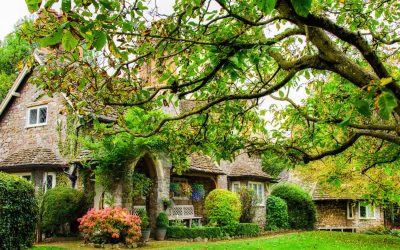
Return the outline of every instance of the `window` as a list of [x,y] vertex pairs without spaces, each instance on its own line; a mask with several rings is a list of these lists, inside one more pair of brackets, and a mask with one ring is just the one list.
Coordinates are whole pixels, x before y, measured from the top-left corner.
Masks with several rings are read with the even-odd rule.
[[371,204],[359,203],[359,218],[364,219],[374,219],[376,218],[375,213],[375,207]]
[[56,185],[56,174],[52,172],[47,172],[44,174],[43,183],[45,192],[46,191],[55,187]]
[[231,191],[237,193],[240,191],[240,183],[239,181],[235,181],[231,183]]
[[354,219],[355,211],[356,203],[352,202],[348,202],[347,205],[347,219]]
[[19,173],[15,174],[22,178],[27,180],[28,181],[32,181],[32,177],[31,173]]
[[30,127],[44,125],[48,124],[47,123],[47,106],[37,106],[39,107],[35,107],[28,109],[28,115],[27,126]]
[[179,199],[186,200],[188,199],[191,192],[191,187],[188,183],[188,180],[184,178],[173,178],[170,186],[170,190],[174,199]]
[[264,193],[264,183],[258,182],[249,182],[248,185],[249,188],[255,191],[256,194],[258,198],[259,204],[260,205],[264,205],[265,196]]

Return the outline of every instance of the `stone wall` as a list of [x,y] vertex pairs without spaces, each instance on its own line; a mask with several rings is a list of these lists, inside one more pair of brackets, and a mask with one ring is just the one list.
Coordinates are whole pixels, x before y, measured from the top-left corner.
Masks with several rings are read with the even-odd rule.
[[[37,90],[36,86],[29,84],[25,84],[19,92],[21,97],[14,97],[10,105],[0,119],[0,161],[7,157],[8,155],[16,152],[20,149],[26,148],[41,147],[50,148],[61,158],[58,151],[58,144],[59,140],[57,130],[57,124],[66,124],[66,118],[64,102],[61,96],[56,94],[54,98],[49,97],[42,92]],[[41,105],[47,105],[47,125],[35,127],[26,127],[28,108]],[[64,127],[62,131],[66,131]]]
[[354,219],[347,219],[347,200],[325,200],[323,201],[317,201],[315,202],[317,210],[317,219],[316,228],[356,228],[356,232],[361,232],[369,228],[374,227],[381,225],[384,225],[384,218],[383,209],[377,205],[376,209],[376,219],[363,219],[359,218],[359,214],[358,205],[356,205],[356,209],[354,209]]

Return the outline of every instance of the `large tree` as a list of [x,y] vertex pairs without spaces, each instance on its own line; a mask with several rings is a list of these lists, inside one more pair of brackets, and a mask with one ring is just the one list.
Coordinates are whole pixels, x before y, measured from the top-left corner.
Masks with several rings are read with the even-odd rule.
[[[64,91],[74,104],[74,109],[87,118],[113,114],[113,123],[101,127],[107,135],[121,133],[136,138],[156,138],[173,142],[170,152],[186,153],[200,150],[218,158],[228,158],[239,149],[263,152],[267,157],[288,164],[293,161],[306,163],[346,152],[353,152],[352,157],[358,157],[365,163],[361,171],[398,161],[400,138],[400,115],[399,54],[398,50],[400,7],[396,1],[385,0],[371,1],[357,0],[335,1],[287,0],[251,0],[245,1],[223,0],[175,0],[172,13],[160,12],[158,8],[143,0],[128,1],[100,0],[61,0],[62,13],[56,14],[51,8],[56,1],[26,0],[31,11],[36,12],[42,6],[35,24],[36,31],[26,38],[38,42],[44,47],[62,44],[64,50],[54,50],[48,57],[48,63],[40,68],[41,76],[36,80],[50,92]],[[155,110],[188,101],[195,101],[191,108],[174,115],[154,115]],[[274,106],[260,105],[267,97],[287,103],[288,107],[283,110]],[[127,109],[153,115],[137,117],[138,124],[126,118]],[[295,98],[297,89],[305,90],[308,97],[302,102]],[[273,120],[259,119],[266,113],[273,113]]]

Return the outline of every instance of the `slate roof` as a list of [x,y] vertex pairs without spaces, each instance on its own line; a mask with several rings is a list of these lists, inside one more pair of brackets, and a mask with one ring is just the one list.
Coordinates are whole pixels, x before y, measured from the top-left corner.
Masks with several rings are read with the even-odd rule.
[[228,176],[231,177],[253,178],[267,180],[272,180],[275,178],[273,178],[262,170],[258,168],[252,164],[246,165],[242,164],[233,166]]
[[359,195],[355,195],[351,196],[351,195],[343,193],[341,194],[334,194],[336,195],[329,194],[326,192],[324,190],[321,186],[317,184],[311,194],[314,201],[315,200],[352,200],[361,198],[361,196]]
[[196,154],[192,154],[190,157],[190,165],[189,170],[195,172],[199,172],[215,174],[224,174],[224,172],[214,163],[210,157],[203,155]]
[[2,161],[0,163],[0,169],[4,169],[16,167],[33,167],[38,166],[65,167],[66,163],[55,154],[52,150],[47,148],[37,147],[38,148],[21,149],[16,152],[11,154]]

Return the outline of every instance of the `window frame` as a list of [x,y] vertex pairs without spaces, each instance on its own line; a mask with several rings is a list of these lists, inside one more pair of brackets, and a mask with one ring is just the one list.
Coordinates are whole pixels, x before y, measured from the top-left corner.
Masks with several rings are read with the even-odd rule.
[[[33,177],[31,172],[23,172],[19,173],[15,173],[15,175],[20,176],[18,177],[23,178],[30,182],[34,181],[32,180],[32,176]],[[30,180],[28,180],[25,178],[23,177],[28,176],[30,177]]]
[[[240,191],[241,185],[240,181],[232,181],[231,184],[231,191],[235,193],[238,193]],[[238,189],[236,192],[234,189],[234,185],[237,184],[238,184]]]
[[44,172],[43,177],[43,183],[42,181],[44,188],[44,192],[47,192],[49,190],[47,186],[47,176],[51,175],[53,178],[51,190],[52,189],[56,187],[56,173],[54,172]]
[[[27,109],[26,122],[26,127],[29,128],[34,127],[38,127],[47,125],[48,121],[48,105],[41,105],[37,106],[30,107]],[[46,118],[45,122],[41,123],[39,123],[40,111],[41,108],[46,108]],[[31,110],[37,110],[36,124],[30,124],[30,118]]]
[[[367,203],[359,202],[358,207],[359,218],[361,219],[372,220],[377,219],[376,212],[376,207],[371,204],[372,203]],[[366,209],[366,215],[365,217],[361,217],[361,206],[364,206]],[[368,215],[368,208],[369,206],[372,210],[372,215],[371,217],[369,213]]]
[[[356,203],[354,202],[347,202],[347,219],[351,220],[355,219],[356,205]],[[352,212],[352,216],[350,216],[350,209]]]
[[262,196],[260,201],[259,201],[257,205],[260,206],[265,206],[265,198],[266,200],[265,193],[265,184],[263,182],[249,181],[247,187],[248,185],[248,188],[255,191],[258,198],[259,198],[258,195],[257,191],[252,188],[252,185],[260,185],[261,187]]

